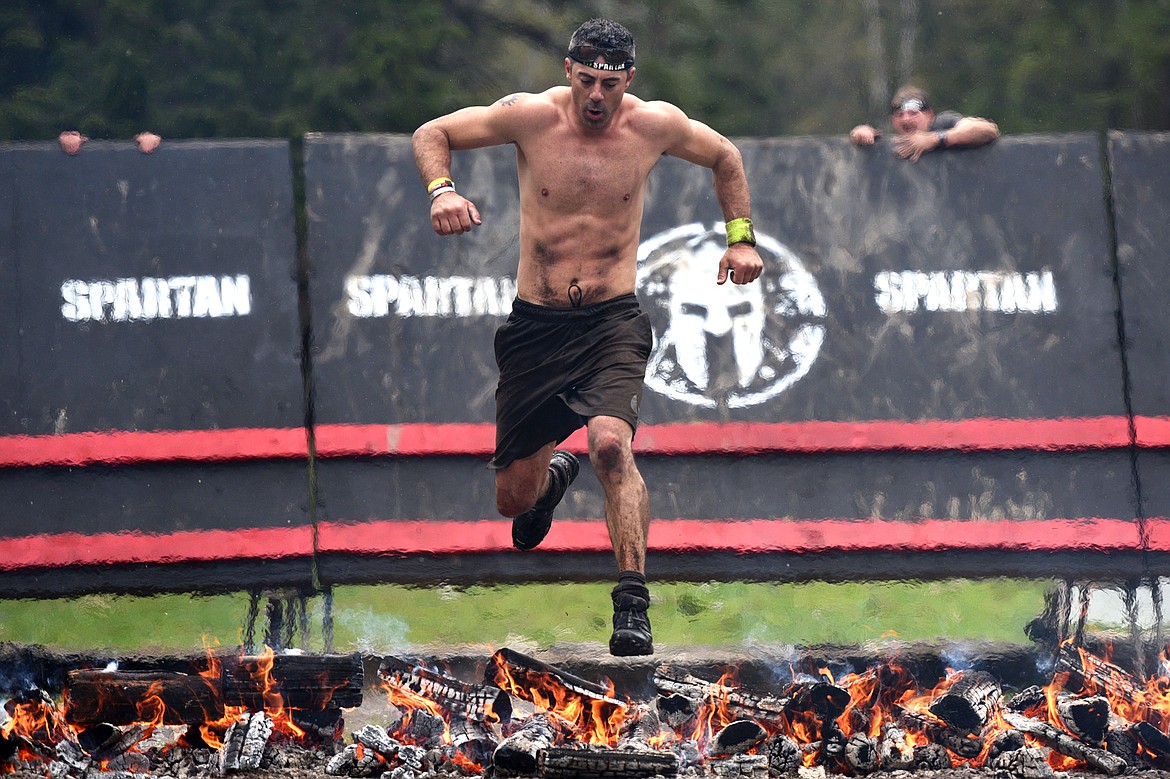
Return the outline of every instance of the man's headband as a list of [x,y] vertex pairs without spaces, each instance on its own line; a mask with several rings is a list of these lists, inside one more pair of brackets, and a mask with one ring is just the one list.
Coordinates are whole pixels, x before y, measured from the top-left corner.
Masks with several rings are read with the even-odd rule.
[[904,100],[893,109],[894,112],[901,111],[924,111],[928,110],[928,105],[922,98],[909,98]]

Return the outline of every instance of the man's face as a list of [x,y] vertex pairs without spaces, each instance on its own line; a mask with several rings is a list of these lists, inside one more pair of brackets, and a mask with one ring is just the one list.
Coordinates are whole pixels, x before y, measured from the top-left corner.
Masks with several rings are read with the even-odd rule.
[[617,110],[633,77],[634,67],[619,71],[602,70],[585,66],[566,57],[566,71],[570,84],[573,104],[577,113],[586,127],[590,129],[602,129],[608,126]]
[[934,118],[934,113],[932,109],[898,108],[892,115],[892,121],[895,131],[900,134],[909,134],[925,131],[929,129]]

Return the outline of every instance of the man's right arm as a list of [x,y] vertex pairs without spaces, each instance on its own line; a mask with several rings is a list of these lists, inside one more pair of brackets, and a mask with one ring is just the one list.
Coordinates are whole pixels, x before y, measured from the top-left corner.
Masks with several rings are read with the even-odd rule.
[[415,160],[421,177],[432,196],[430,213],[432,226],[439,235],[462,234],[481,222],[481,217],[475,205],[455,190],[455,183],[450,179],[451,152],[503,144],[513,141],[511,127],[515,112],[507,110],[517,102],[518,96],[513,95],[502,99],[491,106],[479,106],[464,108],[424,123],[413,134],[412,141]]
[[862,124],[853,128],[850,133],[850,138],[854,144],[863,146],[872,145],[881,134],[878,130],[871,126],[866,124]]

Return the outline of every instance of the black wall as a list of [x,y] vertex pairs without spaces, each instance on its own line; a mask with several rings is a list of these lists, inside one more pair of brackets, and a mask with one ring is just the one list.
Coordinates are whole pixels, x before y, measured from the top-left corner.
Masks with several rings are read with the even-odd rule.
[[[266,584],[608,577],[612,562],[604,535],[603,496],[586,463],[543,550],[522,556],[509,550],[507,522],[496,517],[490,470],[495,371],[491,338],[513,295],[519,211],[513,149],[457,153],[452,175],[485,216],[482,228],[458,239],[435,236],[406,136],[310,135],[305,138],[306,276],[298,287],[289,154],[284,142],[169,142],[149,157],[128,144],[90,144],[75,158],[46,143],[0,149],[0,307],[0,383],[0,495],[9,511],[0,522],[0,579],[19,595],[112,589],[218,589]],[[656,343],[636,444],[652,500],[651,575],[683,578],[834,578],[972,575],[1094,575],[1127,578],[1166,568],[1163,524],[1170,438],[1162,272],[1167,265],[1170,139],[1156,134],[1011,136],[981,149],[933,154],[910,164],[882,145],[860,150],[843,138],[741,139],[766,274],[759,285],[714,285],[723,222],[707,171],[667,157],[652,176],[642,233],[638,296],[654,320]],[[203,278],[203,316],[144,312],[126,302],[123,278],[144,285]],[[251,292],[247,313],[215,310],[206,297],[216,280],[243,276]],[[311,351],[301,355],[301,326],[310,333]],[[565,445],[584,453],[579,434]]]

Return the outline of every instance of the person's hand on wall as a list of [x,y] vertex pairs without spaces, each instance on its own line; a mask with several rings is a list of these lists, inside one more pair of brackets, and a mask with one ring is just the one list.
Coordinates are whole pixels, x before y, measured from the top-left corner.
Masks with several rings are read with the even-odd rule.
[[64,152],[70,155],[76,155],[80,150],[82,145],[90,139],[77,131],[65,131],[60,134],[58,139],[61,147]]
[[154,151],[161,143],[162,138],[158,135],[150,132],[143,132],[138,134],[135,138],[138,147],[142,153],[148,154]]

